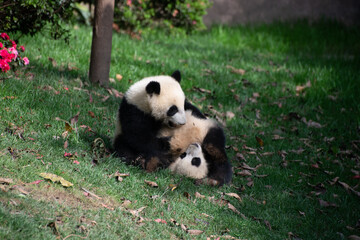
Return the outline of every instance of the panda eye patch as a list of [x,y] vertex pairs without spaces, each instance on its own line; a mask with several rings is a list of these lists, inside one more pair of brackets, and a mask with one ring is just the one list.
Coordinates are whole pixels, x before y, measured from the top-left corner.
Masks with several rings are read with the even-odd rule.
[[167,112],[167,116],[172,117],[170,116],[174,116],[178,111],[178,108],[174,105],[172,106],[171,106]]
[[185,152],[181,154],[180,157],[181,159],[185,158],[187,154],[185,153],[187,152]]
[[197,157],[196,157],[192,159],[191,164],[195,166],[199,167],[201,163],[201,159]]

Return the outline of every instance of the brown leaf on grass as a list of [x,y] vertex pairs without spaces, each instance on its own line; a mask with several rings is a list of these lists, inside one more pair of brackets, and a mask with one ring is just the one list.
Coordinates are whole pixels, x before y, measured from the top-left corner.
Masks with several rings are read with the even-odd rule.
[[253,187],[254,183],[252,179],[250,177],[250,180],[245,184],[249,187]]
[[250,171],[248,170],[243,170],[241,171],[236,173],[236,175],[243,176],[251,176],[252,175]]
[[139,214],[147,207],[142,207],[136,210],[131,210],[133,209],[128,210],[133,216],[138,217],[139,217]]
[[296,86],[296,94],[297,96],[301,93],[306,89],[310,87],[311,87],[311,82],[309,81],[304,85],[300,85]]
[[123,77],[122,75],[118,74],[116,74],[116,79],[117,81],[121,81]]
[[233,112],[227,111],[226,114],[226,118],[230,120],[235,117],[235,114]]
[[270,221],[264,220],[265,225],[266,225],[271,232],[272,229],[271,224],[268,222]]
[[64,149],[67,149],[68,145],[68,141],[67,139],[64,143]]
[[91,116],[89,117],[95,118],[95,115],[92,111],[88,111],[88,114]]
[[232,204],[228,203],[227,205],[230,210],[231,210],[242,217],[243,219],[247,219],[245,215],[238,211]]
[[241,202],[242,202],[242,199],[238,194],[234,193],[225,193],[225,195],[236,198],[237,199]]
[[8,185],[13,183],[13,180],[9,178],[4,178],[0,177],[0,184],[7,184]]
[[48,57],[48,60],[51,62],[53,67],[56,67],[57,66],[57,62],[55,61],[56,60],[50,57]]
[[212,91],[211,91],[207,89],[196,87],[194,85],[193,89],[201,93],[205,93],[212,94]]
[[158,187],[157,183],[150,181],[144,180],[145,183],[151,187],[156,188]]
[[116,98],[123,98],[124,94],[120,92],[113,88],[111,88],[112,93],[113,93]]
[[256,140],[260,146],[261,147],[265,146],[264,145],[264,142],[263,141],[260,137],[256,136],[255,135]]
[[65,130],[70,133],[74,130],[73,129],[69,123],[65,122]]
[[132,203],[130,200],[125,199],[123,203],[120,205],[126,208]]
[[319,199],[319,203],[321,207],[339,207],[334,203],[328,202],[321,199]]
[[187,199],[191,199],[191,195],[187,192],[184,192],[183,194]]
[[168,223],[164,220],[159,218],[154,220],[154,221],[158,223],[162,223],[166,224]]
[[60,182],[62,186],[66,187],[70,187],[74,185],[72,183],[67,181],[63,178],[54,174],[50,173],[40,173],[39,175],[44,178],[47,179],[51,180],[53,182]]
[[231,70],[231,72],[237,74],[244,75],[246,71],[242,69],[237,69],[232,66],[228,65],[227,64],[226,68]]
[[277,135],[273,135],[272,140],[279,140],[286,139],[284,137]]
[[188,231],[187,229],[187,233],[189,233],[191,235],[200,235],[205,231],[197,230],[193,230],[189,229]]
[[343,182],[339,181],[338,180],[338,184],[342,186],[346,191],[351,192],[357,196],[360,197],[360,192],[359,192],[355,190],[347,184]]
[[205,198],[205,196],[197,192],[195,194],[196,199],[197,198]]

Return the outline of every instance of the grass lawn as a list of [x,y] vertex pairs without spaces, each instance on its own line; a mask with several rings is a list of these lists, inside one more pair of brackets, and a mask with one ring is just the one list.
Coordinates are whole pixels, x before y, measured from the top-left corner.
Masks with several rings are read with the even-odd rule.
[[[344,27],[335,23],[316,23],[310,26],[301,22],[293,24],[277,24],[238,28],[215,27],[208,31],[189,36],[170,36],[160,32],[137,41],[125,35],[114,34],[110,76],[116,80],[106,90],[92,85],[87,80],[91,43],[91,28],[74,27],[70,44],[50,40],[40,35],[20,39],[20,43],[25,45],[30,64],[21,74],[14,74],[0,83],[0,239],[173,239],[346,239],[360,234],[360,29]],[[149,174],[135,167],[128,166],[111,156],[98,159],[91,146],[95,138],[102,138],[110,146],[121,95],[135,81],[151,75],[170,74],[177,68],[183,73],[182,86],[188,98],[205,113],[224,124],[227,138],[227,152],[234,168],[234,177],[231,185],[219,188],[194,184],[193,180],[172,174],[166,169]],[[54,173],[75,185],[68,188],[44,179],[39,173]],[[116,178],[117,173],[129,174],[120,181]],[[145,181],[157,182],[158,188],[149,186]],[[66,135],[70,127],[63,120],[69,121],[73,130]],[[123,76],[120,81],[116,79],[116,74]],[[65,157],[64,153],[71,153],[73,157]]]

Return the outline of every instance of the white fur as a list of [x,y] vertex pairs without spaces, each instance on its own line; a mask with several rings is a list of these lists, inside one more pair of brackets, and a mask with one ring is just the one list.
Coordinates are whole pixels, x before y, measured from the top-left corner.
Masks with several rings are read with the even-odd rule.
[[[186,123],[185,111],[184,108],[185,96],[183,91],[180,85],[176,80],[169,76],[153,76],[141,80],[132,85],[125,94],[125,97],[129,103],[134,105],[144,112],[152,115],[155,119],[160,120],[167,124],[171,121],[173,123],[177,125],[182,125]],[[160,83],[160,95],[155,94],[149,95],[146,91],[146,87],[151,81],[155,81]],[[178,113],[171,117],[167,116],[167,112],[169,108],[174,105],[178,107]]]
[[196,117],[192,115],[192,111],[188,110],[185,114],[187,120],[186,124],[180,127],[176,128],[172,128],[164,127],[159,134],[160,137],[171,137],[170,143],[171,149],[172,154],[179,154],[183,153],[187,149],[190,144],[195,143],[202,143],[207,133],[210,128],[215,126],[218,124],[214,120],[210,119],[201,119]]
[[[187,149],[186,152],[186,156],[183,158],[177,158],[169,167],[169,168],[172,172],[192,178],[197,179],[201,179],[206,177],[208,173],[208,167],[202,152],[201,146],[200,145],[196,143],[197,144],[190,144]],[[199,166],[195,166],[191,163],[193,158],[196,158],[194,157],[200,158],[201,162]]]

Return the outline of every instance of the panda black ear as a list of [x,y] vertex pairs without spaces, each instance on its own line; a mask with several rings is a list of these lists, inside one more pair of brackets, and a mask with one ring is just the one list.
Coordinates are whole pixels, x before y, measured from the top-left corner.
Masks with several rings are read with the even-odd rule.
[[146,92],[151,95],[151,94],[155,94],[159,95],[160,93],[160,86],[159,82],[151,81],[146,87]]
[[175,79],[176,81],[180,83],[181,81],[181,74],[179,70],[177,70],[173,73],[172,73],[171,77]]

